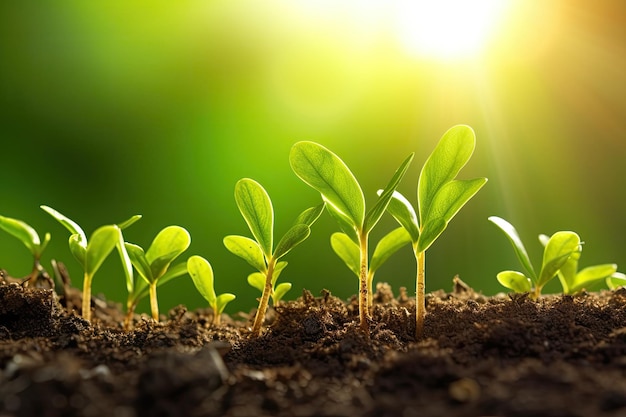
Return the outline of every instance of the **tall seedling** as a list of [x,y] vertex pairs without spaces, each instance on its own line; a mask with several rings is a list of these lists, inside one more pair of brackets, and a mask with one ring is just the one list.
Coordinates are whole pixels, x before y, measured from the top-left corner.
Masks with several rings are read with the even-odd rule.
[[243,236],[229,235],[224,238],[224,244],[229,251],[245,260],[264,275],[264,287],[252,329],[251,336],[256,337],[260,335],[269,300],[272,295],[276,281],[277,274],[286,265],[278,261],[296,246],[305,240],[310,234],[310,226],[317,220],[324,208],[323,204],[306,210],[298,217],[295,223],[285,234],[274,248],[274,211],[269,195],[259,183],[251,179],[245,178],[238,181],[235,187],[235,198],[238,208],[246,222],[255,240]]
[[389,211],[410,234],[417,266],[416,287],[416,339],[421,338],[423,333],[425,312],[425,252],[443,232],[453,217],[479,190],[487,182],[487,178],[477,178],[469,180],[455,180],[456,176],[470,158],[475,148],[475,134],[469,126],[459,125],[451,128],[443,136],[423,166],[418,182],[418,213],[405,197],[396,192],[389,206]]
[[319,192],[326,203],[328,211],[338,222],[342,230],[358,247],[359,258],[358,262],[359,290],[359,317],[361,329],[365,332],[369,332],[369,316],[368,299],[371,291],[368,287],[368,241],[369,233],[378,222],[385,211],[396,188],[406,172],[414,154],[409,155],[402,163],[372,208],[366,212],[364,194],[357,180],[344,162],[336,155],[326,148],[314,142],[303,141],[295,144],[292,148],[290,154],[290,164],[295,174],[308,185]]

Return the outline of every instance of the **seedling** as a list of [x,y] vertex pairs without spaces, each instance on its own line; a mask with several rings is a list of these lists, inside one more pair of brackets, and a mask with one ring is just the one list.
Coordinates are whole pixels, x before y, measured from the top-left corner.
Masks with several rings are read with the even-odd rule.
[[82,302],[82,317],[89,322],[91,318],[91,285],[93,277],[105,259],[113,249],[117,247],[127,282],[134,280],[132,266],[124,245],[122,230],[128,227],[140,219],[141,215],[136,215],[117,225],[108,225],[100,227],[93,232],[89,241],[83,229],[76,223],[64,215],[48,206],[43,205],[40,207],[70,231],[69,246],[71,252],[81,265],[84,271]]
[[183,228],[179,226],[168,226],[159,232],[146,252],[138,245],[126,242],[125,246],[132,264],[144,281],[144,285],[137,283],[129,287],[129,295],[127,306],[133,306],[128,314],[132,315],[132,311],[139,300],[145,293],[144,288],[147,283],[150,298],[151,314],[155,321],[159,321],[159,311],[157,297],[157,286],[179,276],[187,273],[187,266],[185,262],[170,268],[172,262],[189,247],[191,240],[189,233]]
[[[393,193],[406,172],[414,156],[413,152],[403,161],[372,208],[366,213],[364,193],[354,175],[340,158],[325,147],[313,142],[304,141],[296,143],[292,148],[290,154],[290,164],[296,175],[308,185],[319,192],[326,203],[328,211],[337,221],[343,232],[358,246],[359,306],[359,317],[361,329],[367,333],[369,329],[370,315],[368,305],[370,294],[368,275],[368,243],[369,233],[378,222],[387,208]],[[347,266],[353,265],[353,259]]]
[[[583,290],[601,281],[605,281],[615,275],[619,279],[620,275],[617,271],[617,264],[603,264],[591,266],[578,271],[578,262],[582,253],[582,243],[579,251],[572,254],[558,271],[558,275],[564,294],[574,294]],[[550,238],[546,235],[540,234],[539,239],[545,248]]]
[[607,277],[605,281],[609,289],[614,290],[626,286],[626,275],[620,272],[615,272],[615,273],[608,277]]
[[519,293],[530,292],[533,299],[537,299],[541,294],[542,288],[552,279],[556,276],[560,269],[564,267],[570,258],[575,257],[577,261],[572,265],[576,268],[581,249],[581,242],[579,236],[573,231],[560,231],[553,234],[545,243],[542,265],[539,275],[535,272],[525,247],[516,229],[507,221],[499,217],[492,216],[488,219],[501,229],[509,239],[520,262],[527,274],[516,271],[503,271],[497,274],[497,279],[503,286]]
[[[367,306],[371,313],[373,301],[373,279],[376,272],[389,258],[392,255],[405,245],[411,242],[411,238],[408,232],[402,226],[390,232],[381,239],[376,246],[373,254],[371,260],[368,265],[367,277],[368,299]],[[358,277],[360,273],[359,254],[359,246],[347,234],[340,232],[336,232],[331,235],[331,246],[336,254],[340,257],[352,272]]]
[[33,267],[31,272],[24,282],[29,283],[36,283],[41,277],[51,283],[50,278],[40,262],[42,254],[50,240],[51,236],[49,233],[45,233],[43,241],[41,241],[39,235],[32,227],[21,220],[0,216],[0,229],[4,230],[18,239],[26,246],[33,256]]
[[296,246],[308,238],[312,224],[318,219],[324,208],[324,204],[310,208],[301,213],[292,227],[283,235],[275,249],[273,244],[274,238],[274,213],[271,200],[265,189],[257,182],[251,179],[245,178],[237,182],[235,188],[235,199],[239,210],[247,224],[255,240],[243,236],[233,235],[226,236],[223,241],[229,251],[245,260],[262,274],[264,278],[264,284],[256,315],[254,321],[251,336],[256,338],[260,335],[271,294],[272,295],[277,276],[287,264],[285,263],[279,266],[279,260]]
[[[279,261],[276,265],[272,279],[272,290],[271,294],[272,304],[274,306],[278,305],[287,292],[292,288],[292,284],[288,282],[281,283],[276,285],[277,280],[282,270],[286,267],[288,263],[284,261]],[[249,275],[247,279],[248,284],[254,288],[258,289],[262,294],[265,288],[265,277],[263,273],[259,272],[254,272]]]
[[425,252],[443,232],[451,220],[457,213],[487,182],[487,178],[477,178],[469,180],[455,180],[456,176],[470,158],[475,148],[475,134],[469,126],[460,125],[451,128],[443,136],[423,166],[418,181],[418,208],[417,213],[409,201],[397,191],[389,206],[389,211],[410,235],[417,265],[416,288],[416,339],[421,338],[423,333],[425,310]]
[[187,262],[187,268],[194,284],[199,292],[208,302],[213,311],[213,325],[219,325],[222,312],[227,304],[236,298],[235,294],[227,293],[216,295],[214,288],[214,275],[213,270],[209,262],[201,256],[194,255],[189,258]]

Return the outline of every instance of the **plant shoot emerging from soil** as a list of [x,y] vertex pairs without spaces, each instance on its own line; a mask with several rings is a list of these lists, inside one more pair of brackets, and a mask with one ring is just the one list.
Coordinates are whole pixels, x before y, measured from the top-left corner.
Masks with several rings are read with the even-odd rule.
[[213,325],[219,325],[222,313],[227,304],[237,297],[231,293],[224,293],[217,296],[214,287],[214,275],[213,270],[209,262],[201,256],[194,255],[189,258],[187,262],[187,269],[195,286],[201,295],[206,299],[213,311]]
[[224,244],[229,251],[245,260],[262,274],[264,278],[264,285],[257,312],[254,321],[251,336],[256,337],[260,335],[268,305],[276,280],[275,276],[287,265],[278,266],[278,261],[296,246],[308,238],[312,224],[318,219],[324,208],[324,204],[306,210],[298,216],[295,223],[280,240],[274,250],[274,213],[272,203],[266,190],[257,182],[247,177],[237,182],[235,188],[235,198],[238,208],[247,224],[255,240],[243,236],[229,235],[224,238]]
[[33,256],[33,266],[30,274],[26,279],[26,283],[36,284],[39,279],[50,281],[50,278],[40,262],[42,254],[50,240],[51,236],[48,232],[45,234],[42,242],[38,234],[31,226],[20,220],[2,216],[0,216],[0,229],[4,230],[18,239],[26,246]]
[[91,285],[93,277],[105,259],[113,249],[117,247],[127,281],[133,281],[133,272],[131,262],[125,248],[122,230],[131,225],[141,218],[140,214],[136,215],[118,225],[105,225],[93,232],[89,241],[83,229],[76,223],[51,207],[44,205],[40,207],[70,231],[69,246],[71,252],[83,268],[84,274],[82,301],[82,317],[89,322],[91,318]]
[[487,178],[477,178],[469,180],[455,180],[456,176],[469,160],[475,148],[475,134],[469,126],[460,125],[451,128],[443,136],[425,163],[419,176],[417,193],[418,201],[417,213],[409,201],[396,191],[389,206],[389,211],[410,235],[417,265],[416,290],[416,339],[421,338],[423,333],[425,310],[425,252],[443,232],[451,220],[457,213],[483,186],[487,182]]
[[[541,294],[542,288],[566,265],[570,258],[575,257],[575,261],[568,267],[576,269],[582,248],[580,238],[574,231],[560,231],[553,234],[550,238],[546,237],[541,270],[537,275],[525,247],[517,231],[508,221],[496,216],[492,216],[488,219],[502,230],[510,241],[519,260],[527,274],[516,271],[503,271],[497,274],[497,279],[503,286],[519,293],[530,292],[533,299],[537,299]],[[571,278],[568,270],[567,279]],[[569,284],[565,282],[569,289]]]
[[[281,261],[276,264],[272,280],[272,288],[271,297],[273,306],[276,306],[292,287],[292,283],[285,282],[275,285],[280,274],[288,264],[286,261]],[[265,287],[265,275],[260,272],[254,272],[249,275],[247,279],[248,284],[254,288],[258,289],[263,294]]]
[[290,162],[292,169],[300,179],[319,192],[326,203],[328,211],[337,221],[343,232],[358,246],[359,252],[358,270],[359,282],[359,309],[360,327],[365,333],[369,332],[369,324],[370,318],[368,304],[369,294],[368,281],[368,241],[369,233],[378,222],[387,208],[394,192],[407,170],[415,154],[409,155],[402,163],[393,176],[373,207],[366,213],[364,194],[356,178],[344,162],[336,155],[326,148],[314,142],[303,141],[295,144],[292,148],[290,154]]
[[[129,296],[127,305],[130,316],[138,301],[145,293],[145,285],[147,284],[149,292],[152,317],[155,321],[159,321],[159,311],[157,297],[157,286],[187,273],[187,264],[182,263],[170,268],[172,262],[190,246],[191,239],[187,230],[179,226],[168,226],[159,232],[146,252],[140,246],[126,242],[125,246],[133,266],[144,280],[144,284],[127,281]],[[127,314],[127,320],[131,318]]]

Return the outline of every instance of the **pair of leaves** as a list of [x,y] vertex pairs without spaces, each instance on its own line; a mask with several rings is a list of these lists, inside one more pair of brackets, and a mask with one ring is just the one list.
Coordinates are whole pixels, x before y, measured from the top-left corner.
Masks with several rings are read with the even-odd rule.
[[[388,260],[390,256],[396,252],[405,245],[411,242],[411,238],[409,234],[402,226],[390,232],[381,239],[376,246],[369,264],[369,275],[373,276],[378,269]],[[358,277],[360,276],[360,254],[359,247],[346,233],[336,232],[331,235],[331,246],[335,252],[343,261],[354,274]]]
[[[580,250],[572,254],[558,271],[558,275],[564,294],[574,294],[600,281],[605,280],[617,272],[617,264],[603,264],[591,266],[578,271],[578,263],[582,253],[582,244]],[[538,238],[545,248],[549,240],[548,236],[541,234]]]
[[414,156],[412,152],[399,167],[373,207],[366,212],[364,194],[356,178],[344,162],[335,154],[323,146],[313,142],[303,141],[295,144],[292,148],[290,154],[290,164],[295,174],[304,182],[320,193],[323,199],[328,205],[328,211],[339,223],[342,229],[356,243],[358,234],[367,235],[378,222],[385,211],[397,186],[405,174]]
[[542,265],[539,275],[535,272],[525,247],[515,228],[507,221],[499,217],[492,216],[488,219],[502,230],[510,241],[519,260],[529,276],[517,271],[502,271],[497,276],[498,281],[504,286],[517,292],[530,292],[533,283],[535,287],[535,294],[539,295],[542,287],[557,275],[558,271],[563,267],[571,256],[577,256],[581,249],[580,237],[576,233],[569,231],[560,231],[553,234],[546,242],[543,255]]
[[255,240],[242,236],[231,235],[224,237],[224,244],[229,251],[245,260],[259,271],[265,274],[270,259],[277,260],[283,257],[296,246],[305,240],[310,234],[310,227],[321,214],[324,208],[324,204],[306,210],[298,216],[295,223],[278,242],[274,251],[273,246],[273,236],[274,216],[273,207],[269,195],[259,183],[251,179],[245,178],[238,181],[235,187],[235,197],[237,205],[249,228]]
[[141,218],[141,215],[136,215],[119,224],[102,226],[92,233],[91,239],[88,241],[85,233],[79,225],[53,208],[41,205],[41,208],[49,214],[70,231],[69,246],[72,253],[84,269],[86,275],[93,276],[102,264],[104,260],[115,247],[118,249],[127,281],[127,288],[130,284],[132,289],[133,276],[132,265],[129,257],[124,245],[122,230],[128,227]]
[[407,199],[398,192],[393,193],[393,198],[389,205],[389,211],[392,215],[410,234],[416,253],[425,252],[443,232],[451,220],[458,212],[487,182],[487,178],[477,178],[469,180],[456,180],[455,178],[469,160],[475,148],[475,134],[469,126],[461,125],[450,128],[443,136],[423,166],[418,181],[418,214]]
[[[273,305],[277,305],[280,301],[292,287],[292,284],[287,282],[276,285],[277,280],[288,263],[285,261],[281,261],[276,263],[272,277],[271,283],[272,289],[271,297],[272,299]],[[266,278],[264,274],[260,272],[254,272],[248,276],[247,281],[250,286],[257,289],[262,293],[265,291]]]
[[51,236],[48,232],[45,234],[42,242],[37,232],[28,224],[20,220],[8,217],[0,216],[0,228],[18,239],[24,244],[34,257],[35,259],[39,259],[42,253],[45,249],[50,240]]
[[205,298],[216,314],[221,314],[227,304],[236,298],[235,294],[227,293],[217,295],[214,289],[214,275],[213,270],[209,262],[201,256],[194,255],[189,258],[187,262],[186,267],[190,275],[195,286],[201,295]]

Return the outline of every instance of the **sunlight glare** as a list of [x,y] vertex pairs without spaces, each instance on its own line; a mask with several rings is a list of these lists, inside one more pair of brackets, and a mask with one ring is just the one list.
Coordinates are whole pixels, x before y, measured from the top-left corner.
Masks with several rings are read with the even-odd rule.
[[397,20],[396,27],[400,41],[408,51],[420,55],[440,59],[450,59],[467,58],[479,54],[494,33],[494,30],[502,20],[505,12],[508,8],[510,0],[401,0],[396,11]]

